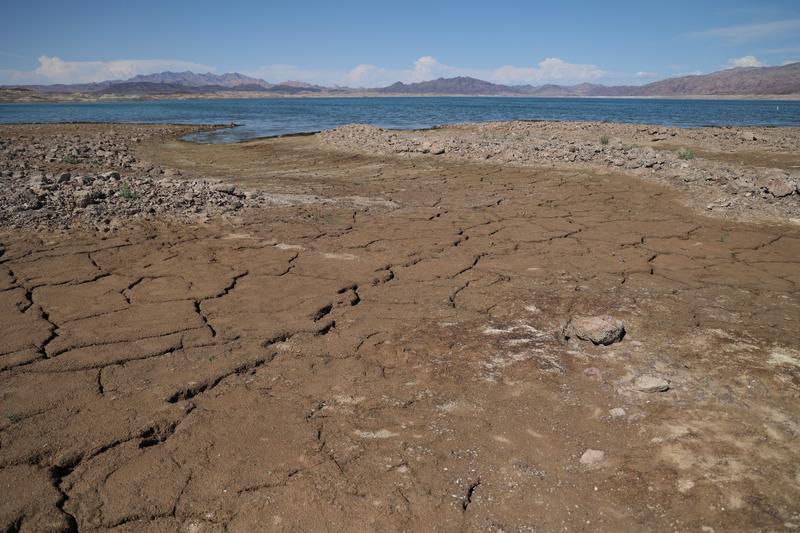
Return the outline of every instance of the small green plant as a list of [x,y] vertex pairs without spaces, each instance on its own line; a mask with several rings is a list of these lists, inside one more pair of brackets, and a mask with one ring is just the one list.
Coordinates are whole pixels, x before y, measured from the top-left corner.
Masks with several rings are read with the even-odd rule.
[[120,197],[127,200],[131,200],[136,198],[136,194],[133,190],[129,184],[125,183],[120,187],[119,192]]
[[600,140],[601,145],[608,145],[609,143],[609,137],[606,135],[601,135],[599,140]]
[[15,414],[10,411],[6,410],[4,413],[4,417],[13,423],[17,422],[20,418]]
[[694,154],[692,150],[687,148],[681,148],[678,152],[678,158],[682,160],[690,160],[694,158]]
[[74,156],[70,154],[69,154],[62,156],[62,162],[66,164],[75,164],[76,160]]

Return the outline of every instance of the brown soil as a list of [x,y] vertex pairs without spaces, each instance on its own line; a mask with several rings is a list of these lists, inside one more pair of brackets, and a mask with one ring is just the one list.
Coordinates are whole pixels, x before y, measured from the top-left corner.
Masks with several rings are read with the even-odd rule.
[[691,150],[695,157],[710,160],[741,165],[748,167],[761,167],[776,168],[796,173],[800,166],[800,153],[763,152],[750,150],[722,151],[713,151],[701,148],[695,148],[690,144],[681,145],[665,143],[652,143],[652,146],[659,149],[677,151],[687,148]]
[[[74,233],[66,237],[5,231],[0,236],[0,410],[0,528],[13,531],[712,531],[800,529],[800,343],[796,337],[800,318],[800,231],[796,226],[752,225],[702,217],[682,206],[677,192],[606,170],[596,171],[461,164],[435,157],[404,159],[327,152],[313,136],[222,146],[201,146],[175,141],[139,147],[141,156],[189,175],[224,178],[272,192],[380,198],[398,203],[398,208],[310,204],[245,211],[240,218],[201,225],[140,224],[108,237]],[[608,314],[624,321],[626,334],[621,342],[603,347],[562,336],[571,317]],[[668,392],[644,393],[634,390],[633,381],[644,374],[670,380]],[[605,452],[602,461],[587,465],[579,460],[587,449]]]

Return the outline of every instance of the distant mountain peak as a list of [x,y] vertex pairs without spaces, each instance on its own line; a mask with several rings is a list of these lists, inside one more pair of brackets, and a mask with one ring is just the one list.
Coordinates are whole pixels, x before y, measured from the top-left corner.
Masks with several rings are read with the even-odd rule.
[[255,86],[266,88],[272,87],[272,84],[260,79],[249,77],[239,73],[226,73],[219,75],[211,73],[195,73],[190,71],[180,72],[175,72],[167,71],[165,72],[135,76],[132,78],[124,81],[124,83],[159,83],[179,85],[194,87],[213,86],[234,88],[242,85]]

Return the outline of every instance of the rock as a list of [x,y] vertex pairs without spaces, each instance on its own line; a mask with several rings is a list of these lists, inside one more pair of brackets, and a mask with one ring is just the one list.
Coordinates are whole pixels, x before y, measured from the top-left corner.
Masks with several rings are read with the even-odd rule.
[[620,418],[626,416],[626,412],[623,408],[617,407],[618,408],[614,408],[609,411],[609,415],[613,418]]
[[57,183],[61,184],[70,181],[71,177],[71,173],[67,172],[60,174],[57,180]]
[[48,184],[48,180],[43,174],[38,174],[30,177],[28,184],[31,190],[37,193],[41,193]]
[[440,155],[445,153],[445,149],[442,147],[435,144],[432,144],[429,150],[429,153],[433,155]]
[[624,322],[607,315],[600,316],[586,317],[574,317],[568,325],[565,331],[566,339],[574,336],[582,340],[589,341],[596,345],[609,345],[615,342],[621,341],[625,334]]
[[783,197],[788,196],[794,193],[797,187],[793,180],[781,170],[775,170],[756,180],[755,184],[756,188],[769,193],[775,197]]
[[33,191],[29,189],[25,189],[18,197],[17,201],[21,210],[33,210],[40,209],[43,205],[43,203],[37,194]]
[[748,131],[742,131],[740,135],[740,140],[743,141],[753,141],[757,140],[757,136],[752,132]]
[[233,194],[236,190],[236,186],[232,184],[226,183],[218,183],[220,184],[215,184],[212,188],[213,191],[228,194]]
[[667,380],[651,375],[644,375],[637,378],[634,383],[634,387],[637,391],[647,393],[665,392],[670,389],[670,384]]
[[584,465],[595,465],[605,460],[605,454],[602,450],[587,449],[582,455],[580,459],[580,463]]
[[118,172],[114,171],[110,171],[99,175],[100,178],[106,181],[110,180],[114,180],[116,181],[120,180],[120,175]]
[[97,199],[101,199],[105,196],[101,192],[97,191],[89,190],[81,190],[76,192],[74,197],[76,205],[80,207],[84,208],[94,203]]

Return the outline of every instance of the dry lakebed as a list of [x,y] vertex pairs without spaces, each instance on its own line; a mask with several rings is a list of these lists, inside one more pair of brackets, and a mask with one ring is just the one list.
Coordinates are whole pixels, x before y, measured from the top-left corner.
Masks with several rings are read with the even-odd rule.
[[398,132],[353,124],[313,135],[204,146],[179,140],[195,126],[99,124],[0,125],[0,531],[224,532],[281,531],[800,531],[800,128],[673,128],[595,123],[505,122]]

